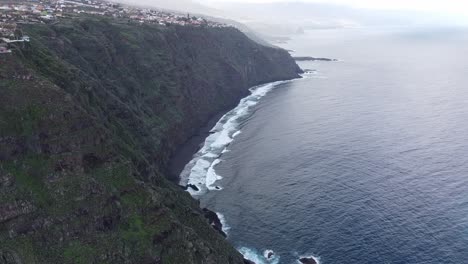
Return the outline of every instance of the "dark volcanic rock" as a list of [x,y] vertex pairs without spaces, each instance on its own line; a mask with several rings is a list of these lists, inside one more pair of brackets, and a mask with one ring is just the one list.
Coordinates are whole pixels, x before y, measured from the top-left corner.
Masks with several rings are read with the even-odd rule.
[[20,258],[15,252],[7,250],[3,251],[4,250],[0,250],[0,263],[3,264],[22,264],[22,262]]
[[317,263],[314,258],[310,257],[311,258],[300,258],[299,261],[304,264],[317,264]]
[[203,209],[203,210],[205,218],[207,218],[210,225],[223,236],[227,238],[227,234],[222,230],[222,224],[217,214],[214,212],[206,208]]
[[0,224],[7,221],[14,219],[23,215],[28,214],[34,211],[35,209],[30,202],[22,201],[16,201],[16,202],[8,204],[0,204]]
[[196,185],[192,184],[188,184],[183,188],[186,190],[188,190],[190,188],[196,191],[199,191],[199,189]]
[[256,264],[256,263],[250,260],[244,258],[244,264]]

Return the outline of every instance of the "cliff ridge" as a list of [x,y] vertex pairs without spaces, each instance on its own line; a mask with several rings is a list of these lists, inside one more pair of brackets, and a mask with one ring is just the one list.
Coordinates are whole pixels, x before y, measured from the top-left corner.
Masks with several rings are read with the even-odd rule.
[[20,29],[31,37],[31,42],[14,45],[12,54],[0,56],[0,196],[0,263],[243,263],[243,258],[220,234],[209,225],[197,201],[175,184],[166,179],[168,161],[175,150],[215,114],[235,106],[252,86],[273,81],[296,78],[301,71],[286,51],[259,45],[234,28],[217,28],[144,25],[101,17],[85,16],[48,25],[25,25]]

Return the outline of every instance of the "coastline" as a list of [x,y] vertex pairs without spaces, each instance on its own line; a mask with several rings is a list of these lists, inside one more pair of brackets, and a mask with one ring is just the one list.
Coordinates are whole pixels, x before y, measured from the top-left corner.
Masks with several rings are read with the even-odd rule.
[[[203,133],[203,127],[237,104],[242,97],[248,95],[248,87],[278,79],[296,78],[301,70],[285,51],[256,44],[235,28],[177,27],[165,28],[122,23],[112,18],[100,19],[92,15],[52,24],[24,25],[24,32],[31,36],[30,46],[19,47],[14,56],[7,56],[0,67],[0,76],[8,86],[2,99],[2,115],[7,117],[2,124],[6,129],[0,138],[3,147],[0,155],[4,164],[0,172],[7,175],[0,184],[8,195],[4,200],[7,211],[11,211],[3,222],[8,224],[0,234],[0,259],[15,255],[24,263],[33,258],[42,263],[66,262],[63,253],[76,245],[86,245],[86,258],[86,262],[115,262],[124,261],[134,263],[149,261],[176,263],[243,263],[241,253],[212,228],[202,213],[199,202],[169,180],[169,161],[177,150],[189,159],[208,132],[209,126]],[[37,223],[54,222],[54,228]],[[171,168],[177,168],[177,162],[173,162]],[[201,132],[197,141],[197,131]],[[50,252],[44,248],[54,248]],[[14,180],[18,177],[25,181]]]
[[[193,160],[195,155],[204,147],[206,139],[212,134],[212,131],[223,118],[241,104],[244,99],[252,95],[252,89],[262,86],[272,84],[276,87],[275,83],[280,82],[285,82],[303,78],[301,75],[300,77],[281,81],[269,82],[248,88],[249,94],[239,100],[235,105],[227,107],[226,109],[215,114],[202,126],[198,130],[198,131],[179,147],[171,158],[168,165],[168,169],[169,180],[188,191],[190,183],[185,186],[180,184],[181,180],[181,174],[187,165]],[[210,226],[226,239],[228,236],[226,225],[224,217],[219,213],[211,210],[208,208],[202,208],[204,217],[208,220]],[[243,260],[244,264],[260,264],[251,260],[251,257],[242,252],[237,249],[243,256]]]
[[200,150],[205,140],[210,134],[211,130],[222,117],[233,108],[229,108],[219,112],[214,115],[194,134],[185,142],[180,146],[177,149],[170,159],[168,166],[168,170],[169,180],[179,185],[180,175],[186,165],[192,160],[194,155]]
[[[222,116],[210,130],[206,134],[206,126],[204,126],[206,138],[192,157],[185,165],[180,174],[179,181],[179,185],[186,190],[193,196],[200,196],[211,190],[223,190],[222,186],[213,184],[223,177],[216,174],[214,166],[222,162],[221,157],[236,136],[241,133],[240,126],[245,119],[252,113],[252,108],[265,96],[272,90],[286,83],[303,78],[303,75],[298,75],[298,77],[284,80],[269,82],[251,87],[248,90],[250,94],[240,99],[239,103]],[[193,140],[187,148],[195,149]],[[183,153],[187,159],[188,153]]]
[[262,86],[272,84],[279,82],[284,82],[298,80],[304,78],[303,74],[297,76],[299,77],[280,80],[275,80],[268,82],[258,84],[247,89],[247,94],[239,99],[237,103],[229,106],[215,114],[203,125],[186,141],[180,145],[170,159],[167,168],[169,180],[184,188],[186,187],[179,184],[181,179],[180,175],[186,166],[193,158],[196,153],[201,150],[205,141],[210,134],[212,130],[221,119],[224,116],[236,108],[243,99],[251,95],[251,89]]
[[[201,187],[196,184],[189,181],[186,185],[181,184],[182,178],[182,174],[187,165],[201,156],[197,157],[197,153],[202,152],[214,142],[209,143],[209,137],[230,129],[225,126],[233,117],[237,126],[238,125],[236,117],[252,114],[253,112],[249,111],[252,105],[247,104],[246,112],[237,110],[241,106],[251,97],[255,98],[254,106],[267,94],[278,87],[286,83],[304,78],[304,75],[300,75],[299,77],[285,80],[265,83],[249,88],[250,94],[240,99],[236,105],[224,111],[218,113],[209,119],[207,123],[200,128],[189,140],[182,144],[171,159],[169,165],[171,180],[176,183],[187,191],[193,196],[203,195],[202,189],[190,189],[194,186]],[[225,230],[225,218],[217,212],[212,211],[208,208],[204,208],[205,216],[208,220],[211,226],[227,239],[228,234]],[[265,262],[261,258],[265,254],[253,254],[249,248],[240,248],[236,249],[244,256],[245,263],[249,263],[260,264]],[[227,148],[236,135],[240,132],[239,128],[235,125],[235,132],[226,134],[232,140],[223,146],[224,150],[218,153],[213,153],[217,158],[211,161],[210,169],[206,170],[207,176],[211,168],[218,179],[222,178],[214,172],[214,167],[219,159]],[[265,257],[265,261],[275,263],[279,263],[279,256],[275,255],[274,251],[270,250],[272,257]],[[254,93],[262,88],[267,88],[264,92],[259,95]],[[233,112],[237,113],[234,117],[229,114]],[[222,190],[222,187],[215,186],[217,190]],[[315,263],[320,263],[314,258]],[[220,123],[222,128],[219,131]]]

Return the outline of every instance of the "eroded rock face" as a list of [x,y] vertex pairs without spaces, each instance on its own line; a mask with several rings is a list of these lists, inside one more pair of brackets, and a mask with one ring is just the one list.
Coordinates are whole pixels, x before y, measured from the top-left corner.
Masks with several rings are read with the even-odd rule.
[[205,218],[207,218],[210,225],[218,232],[224,237],[227,237],[227,234],[223,231],[222,227],[223,228],[222,224],[217,214],[214,212],[206,208],[203,209],[203,210]]
[[11,186],[13,182],[13,176],[10,174],[3,174],[5,175],[0,175],[0,190],[5,189]]
[[[0,58],[0,263],[158,263],[244,263],[242,256],[215,230],[222,230],[219,220],[208,223],[198,203],[179,187],[165,179],[166,164],[174,151],[214,114],[235,105],[253,85],[278,80],[295,78],[300,70],[286,51],[264,47],[253,42],[235,29],[143,26],[105,18],[86,17],[60,21],[54,24],[24,25],[22,30],[31,36],[31,43],[17,48],[11,56]],[[32,78],[15,78],[20,75]]]
[[0,204],[0,224],[14,219],[23,215],[29,214],[35,210],[35,208],[30,202],[26,201],[16,201],[12,203],[10,203]]
[[0,264],[21,264],[23,263],[18,255],[15,251],[11,250],[0,250]]

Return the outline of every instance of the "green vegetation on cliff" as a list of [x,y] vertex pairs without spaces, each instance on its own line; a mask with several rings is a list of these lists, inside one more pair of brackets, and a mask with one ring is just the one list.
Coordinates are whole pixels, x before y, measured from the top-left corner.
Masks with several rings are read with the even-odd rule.
[[242,256],[232,247],[208,224],[197,202],[181,189],[164,177],[169,159],[176,149],[213,115],[234,105],[247,93],[247,88],[261,83],[297,77],[300,70],[286,51],[262,46],[255,43],[233,28],[160,27],[152,25],[142,25],[104,18],[83,17],[48,25],[26,25],[21,29],[31,37],[31,43],[14,47],[14,53],[0,58],[0,263],[243,263]]

